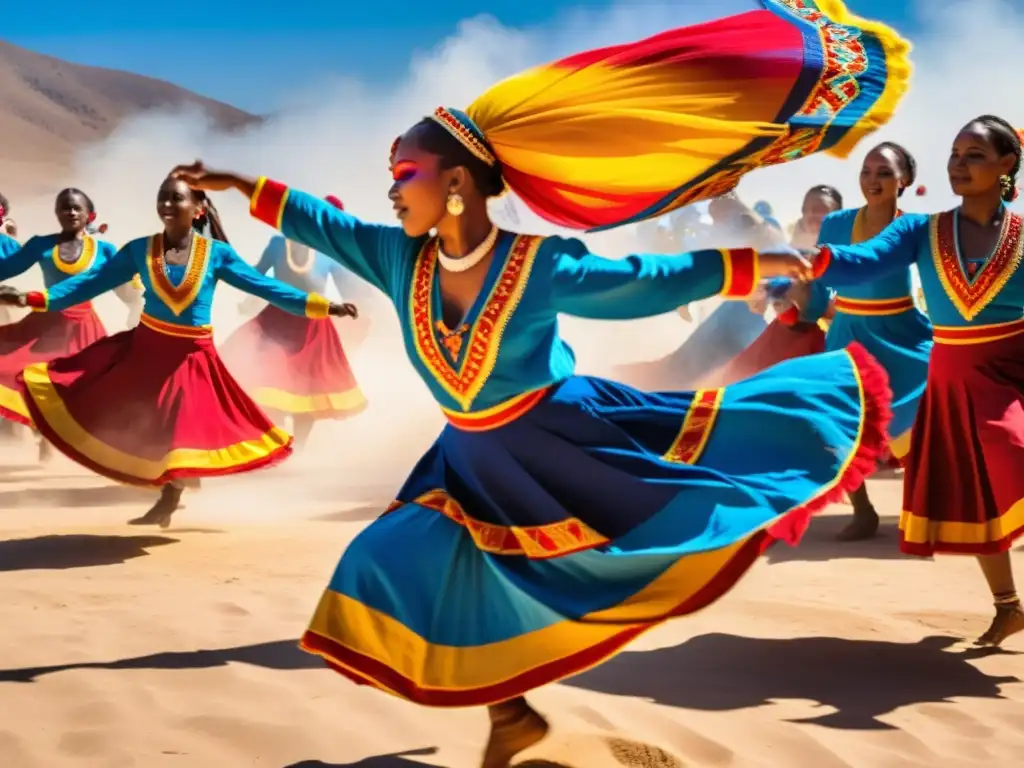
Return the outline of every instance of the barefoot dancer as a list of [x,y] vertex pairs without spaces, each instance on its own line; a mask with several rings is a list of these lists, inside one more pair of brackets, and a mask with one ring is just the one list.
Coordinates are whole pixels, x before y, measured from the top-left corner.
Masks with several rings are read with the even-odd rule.
[[[0,417],[32,427],[32,420],[15,379],[26,366],[73,354],[106,335],[105,328],[89,302],[84,301],[77,306],[68,305],[63,311],[46,314],[31,313],[16,323],[0,327]],[[51,289],[74,276],[99,267],[114,255],[116,246],[86,234],[87,227],[95,217],[94,203],[80,190],[68,188],[59,193],[55,203],[55,212],[61,231],[57,234],[33,237],[16,251],[0,259],[0,281],[14,278],[38,264],[46,288]],[[39,443],[40,460],[49,457],[49,444],[42,438]]]
[[[932,328],[927,318],[914,304],[910,266],[906,266],[870,283],[842,288],[832,301],[835,311],[826,339],[826,350],[838,350],[853,342],[861,343],[886,369],[893,394],[890,453],[901,462],[909,451],[911,433],[920,400],[924,393],[932,344]],[[877,236],[899,215],[898,198],[915,182],[916,164],[911,154],[899,144],[884,142],[870,151],[864,160],[860,175],[860,185],[867,204],[859,209],[847,209],[828,216],[821,227],[819,242],[841,244],[859,243]],[[839,534],[840,541],[854,541],[873,537],[879,526],[879,517],[868,495],[866,485],[849,494],[854,510],[852,521]],[[810,288],[817,296],[801,314],[801,320],[817,320],[831,290],[820,280]]]
[[977,643],[997,646],[1011,634],[1024,630],[1024,611],[1016,591],[1009,553],[1013,541],[1024,532],[1024,349],[1024,270],[1019,269],[1024,241],[1022,216],[1009,211],[1004,203],[1016,197],[1016,178],[1021,166],[1021,141],[1016,131],[1000,117],[983,116],[969,123],[956,137],[947,167],[951,186],[962,201],[959,208],[932,216],[902,215],[877,237],[858,245],[824,245],[815,264],[823,282],[840,287],[873,282],[890,275],[904,275],[907,267],[916,263],[934,327],[934,341],[925,393],[913,429],[905,474],[900,548],[911,554],[958,553],[976,555],[996,601],[996,616]]
[[[244,263],[227,243],[215,211],[201,193],[195,193],[181,181],[167,179],[157,195],[157,211],[165,225],[164,233],[132,241],[99,267],[41,293],[21,294],[5,289],[4,296],[36,310],[54,312],[88,300],[141,274],[145,285],[145,311],[138,327],[105,338],[74,355],[28,366],[18,380],[32,419],[46,438],[71,459],[100,474],[125,483],[161,487],[161,498],[147,514],[132,523],[167,525],[179,502],[185,479],[237,473],[263,467],[287,457],[291,451],[291,438],[273,424],[243,392],[219,359],[213,344],[210,311],[216,283],[220,280],[298,313],[322,318],[355,312],[263,276]],[[194,233],[209,219],[215,241]]]
[[[862,480],[883,444],[888,398],[882,371],[860,350],[808,357],[778,366],[754,384],[700,392],[647,394],[613,382],[573,374],[573,354],[558,335],[558,313],[602,319],[625,319],[660,314],[713,294],[745,299],[763,277],[809,274],[801,257],[788,253],[758,258],[750,248],[603,260],[577,240],[502,233],[489,220],[487,202],[509,186],[550,222],[580,228],[606,226],[664,213],[653,201],[674,201],[706,167],[708,146],[719,147],[734,173],[743,173],[758,156],[734,152],[707,134],[698,156],[687,153],[676,132],[655,127],[685,124],[688,110],[704,110],[692,129],[729,133],[777,107],[743,98],[764,74],[765,59],[749,51],[752,44],[794,63],[793,82],[813,89],[813,78],[800,78],[803,62],[823,61],[799,47],[783,54],[782,40],[869,40],[873,58],[888,50],[889,60],[866,59],[858,87],[843,90],[880,125],[898,98],[866,106],[861,97],[903,88],[883,78],[905,72],[902,42],[882,27],[791,37],[796,18],[773,2],[770,9],[568,59],[498,84],[466,111],[441,108],[400,137],[393,148],[391,199],[402,227],[367,224],[317,198],[275,182],[206,170],[200,163],[175,169],[174,175],[207,190],[236,189],[249,198],[253,215],[338,261],[390,296],[398,312],[409,356],[450,422],[398,493],[398,501],[348,545],[302,644],[349,678],[433,707],[489,705],[493,732],[482,765],[499,768],[547,733],[547,723],[522,698],[527,691],[594,665],[653,625],[710,604],[736,582],[775,535],[797,539],[810,511]],[[862,111],[847,113],[843,102],[838,117],[809,106],[801,125],[851,126],[863,136]],[[738,91],[735,98],[709,100],[697,93],[706,73],[722,70],[732,78],[709,85],[717,92]],[[805,100],[779,91],[781,103],[803,105]],[[844,50],[824,53],[824,61],[846,59]]]
[[[337,330],[333,324],[296,316],[270,305],[230,336],[220,349],[221,357],[246,391],[276,420],[286,415],[291,416],[296,448],[301,450],[317,420],[345,418],[365,410],[366,400],[353,375]],[[302,290],[325,294],[328,278],[332,278],[341,292],[340,266],[307,246],[275,236],[264,251],[256,268],[263,275],[273,270],[274,278]]]

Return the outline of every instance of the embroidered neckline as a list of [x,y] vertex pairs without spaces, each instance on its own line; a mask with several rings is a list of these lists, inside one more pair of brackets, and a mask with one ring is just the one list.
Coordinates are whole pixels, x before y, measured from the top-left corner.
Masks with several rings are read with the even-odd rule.
[[82,238],[82,250],[74,262],[66,262],[60,258],[59,249],[61,243],[57,243],[52,247],[50,255],[55,268],[65,274],[76,275],[88,269],[93,263],[97,249],[96,240],[87,235]]
[[[461,338],[464,324],[466,344],[460,339],[457,345],[443,336],[452,334],[442,321],[434,317],[434,286],[438,260],[438,240],[432,237],[421,249],[414,266],[409,305],[415,351],[423,364],[443,389],[464,411],[468,411],[488,380],[495,366],[504,332],[524,293],[537,251],[543,241],[543,237],[517,235],[509,247],[501,269],[482,303],[478,299],[470,313],[477,311],[472,323],[461,324],[456,331]],[[456,361],[465,346],[461,362]],[[439,341],[439,331],[444,339]]]
[[998,241],[992,253],[973,277],[969,276],[959,246],[957,219],[959,212],[955,210],[933,215],[929,223],[930,242],[935,271],[946,294],[963,318],[969,321],[975,318],[994,300],[1021,263],[1024,240],[1021,235],[1024,221],[1018,214],[1006,211]]
[[[866,206],[860,208],[855,215],[851,231],[851,244],[857,244],[869,239],[864,235]],[[904,214],[900,209],[897,209],[893,218],[894,221]]]
[[164,250],[164,238],[161,232],[150,239],[146,260],[150,281],[158,297],[176,315],[181,315],[195,300],[201,288],[207,268],[210,248],[210,241],[197,233],[193,235],[188,260],[185,266],[185,273],[180,283],[176,285],[168,278]]

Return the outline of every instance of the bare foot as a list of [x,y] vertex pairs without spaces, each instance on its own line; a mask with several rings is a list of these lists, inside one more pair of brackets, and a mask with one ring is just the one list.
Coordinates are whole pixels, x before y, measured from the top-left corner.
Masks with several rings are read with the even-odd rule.
[[525,700],[521,698],[490,707],[491,723],[491,733],[485,750],[481,768],[509,768],[510,762],[515,756],[542,740],[548,733],[550,727],[547,721],[527,704]]
[[853,520],[837,534],[837,540],[843,542],[849,542],[865,540],[874,537],[879,529],[880,519],[873,507],[862,510],[855,510]]
[[160,497],[150,510],[143,516],[129,520],[128,525],[157,525],[161,528],[168,528],[170,524],[173,513],[178,509],[183,489],[169,484],[162,487]]
[[982,646],[998,647],[1009,637],[1024,630],[1024,609],[1019,602],[1008,605],[1000,605],[996,607],[996,614],[988,630],[975,641],[975,645]]

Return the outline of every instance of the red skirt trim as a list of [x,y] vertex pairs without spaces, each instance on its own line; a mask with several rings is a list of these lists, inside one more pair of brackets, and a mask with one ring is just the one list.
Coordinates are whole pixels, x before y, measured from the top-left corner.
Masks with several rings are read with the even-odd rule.
[[99,474],[124,483],[157,487],[176,479],[234,474],[268,466],[290,456],[292,437],[275,426],[237,384],[218,357],[211,338],[164,334],[144,324],[101,340],[74,355],[27,367],[17,381],[38,431],[67,457]]
[[16,323],[0,326],[0,417],[32,427],[32,419],[17,383],[17,377],[26,366],[75,353],[107,335],[104,327],[89,302],[61,312],[32,312]]
[[910,454],[905,460],[903,511],[900,522],[900,548],[907,553],[924,557],[939,553],[981,555],[1007,552],[1024,531],[1024,337],[1020,334],[976,344],[936,343],[932,352],[925,395],[921,401],[912,434]]
[[291,314],[271,305],[236,330],[220,348],[223,359],[245,389],[263,407],[273,412],[317,419],[345,418],[366,409],[367,401],[353,374],[336,328],[330,320],[316,320]]

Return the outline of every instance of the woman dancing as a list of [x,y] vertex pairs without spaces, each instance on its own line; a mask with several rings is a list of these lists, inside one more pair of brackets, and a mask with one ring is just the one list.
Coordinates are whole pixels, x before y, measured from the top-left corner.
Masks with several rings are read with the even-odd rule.
[[[887,371],[893,396],[890,454],[901,463],[909,451],[911,433],[920,400],[924,393],[932,345],[932,327],[926,316],[916,307],[912,294],[911,268],[906,265],[873,282],[841,288],[832,301],[834,312],[825,341],[827,351],[840,349],[855,341],[863,345]],[[861,208],[843,210],[825,217],[818,241],[833,244],[858,243],[876,237],[899,215],[898,199],[916,180],[916,161],[905,148],[892,142],[884,142],[871,150],[864,159],[859,182],[867,205]],[[838,535],[840,541],[858,541],[874,536],[879,526],[879,517],[869,497],[866,486],[861,486],[849,495],[854,510],[852,520]],[[811,285],[812,297],[795,299],[804,306],[799,319],[810,322],[820,319],[831,290],[822,280]]]
[[[513,235],[492,225],[486,203],[509,187],[549,221],[578,228],[606,227],[664,213],[654,202],[701,194],[693,180],[728,154],[729,174],[761,161],[717,142],[780,110],[743,93],[763,93],[766,66],[789,61],[794,92],[777,92],[780,104],[803,105],[818,62],[845,59],[838,50],[812,55],[801,46],[856,36],[872,52],[860,74],[854,111],[844,103],[825,122],[815,106],[799,118],[836,138],[884,121],[898,96],[867,104],[860,97],[903,91],[905,45],[885,28],[860,22],[836,36],[833,21],[815,12],[824,34],[789,36],[804,25],[790,10],[808,2],[767,3],[769,9],[567,59],[497,85],[464,111],[441,107],[396,140],[391,159],[393,205],[401,227],[367,224],[315,197],[276,182],[206,169],[201,163],[176,168],[172,175],[205,190],[235,189],[249,198],[252,215],[341,263],[386,293],[397,308],[409,356],[449,422],[384,515],[361,532],[347,548],[301,643],[353,680],[432,706],[489,705],[492,730],[482,766],[500,768],[547,733],[547,723],[522,697],[532,689],[595,665],[652,625],[706,606],[730,588],[775,537],[797,540],[810,512],[861,481],[884,444],[888,405],[883,371],[859,348],[795,360],[726,390],[648,394],[610,381],[575,375],[573,353],[558,335],[558,313],[601,319],[627,319],[660,314],[713,294],[745,299],[763,276],[810,276],[809,264],[791,253],[760,257],[750,248],[604,260],[575,239]],[[687,155],[674,132],[657,128],[685,123],[688,110],[711,110],[693,123],[723,157]],[[737,98],[708,100],[696,91],[718,70],[733,78],[706,86]],[[854,23],[837,2],[827,3],[845,25]]]
[[[277,421],[290,416],[296,449],[304,446],[317,420],[347,418],[366,408],[366,400],[353,375],[337,330],[333,324],[294,315],[271,304],[236,331],[220,348],[220,354],[243,388]],[[304,245],[276,236],[269,243],[256,266],[258,272],[265,274],[273,270],[274,278],[301,290],[325,294],[328,278],[333,279],[340,293],[342,267]]]
[[834,187],[827,185],[816,185],[806,192],[802,205],[801,216],[789,229],[789,242],[792,247],[802,250],[812,249],[817,245],[821,228],[825,218],[843,208],[843,199],[841,193]]
[[[229,244],[212,205],[180,180],[168,179],[159,187],[156,210],[164,224],[163,233],[131,241],[107,261],[46,291],[23,294],[6,287],[0,297],[41,312],[55,313],[81,303],[141,275],[146,288],[144,312],[137,327],[103,339],[70,356],[28,365],[17,381],[32,419],[41,434],[72,460],[100,474],[125,483],[162,488],[160,498],[147,514],[130,522],[168,526],[187,479],[232,474],[265,467],[286,457],[291,451],[291,437],[273,425],[229,374],[213,347],[210,313],[216,283],[221,280],[299,314],[322,318],[355,313],[354,307],[329,304],[328,300],[265,277],[244,263]],[[197,234],[209,222],[214,240]]]
[[[812,297],[814,304],[808,304],[807,287],[792,287],[790,281],[776,281],[748,302],[752,312],[764,314],[770,303],[776,315],[763,331],[727,362],[699,379],[698,386],[724,386],[749,377],[783,360],[823,351],[825,347],[825,336],[832,310],[828,292],[819,293]],[[799,249],[807,249],[817,243],[817,236],[825,217],[842,208],[842,195],[834,188],[827,185],[816,185],[806,193],[802,207],[802,216],[790,230],[790,246]],[[814,317],[805,318],[801,316],[791,297],[799,294],[804,300],[805,307],[814,311]]]
[[[68,305],[63,311],[46,314],[31,313],[18,322],[0,328],[0,417],[32,427],[32,419],[16,382],[17,377],[26,366],[75,353],[107,335],[103,325],[88,300],[76,305]],[[93,201],[81,190],[70,188],[59,192],[55,202],[55,213],[61,230],[56,234],[33,237],[20,248],[0,258],[0,281],[12,279],[38,264],[46,288],[51,289],[75,276],[100,267],[117,251],[114,245],[87,235],[86,229],[96,216]],[[39,439],[39,456],[42,461],[50,456],[50,447],[46,439]],[[118,296],[130,305],[132,297],[119,290]]]
[[920,403],[905,464],[903,511],[900,523],[902,551],[912,554],[958,553],[976,555],[995,600],[996,616],[977,644],[995,646],[1024,628],[1024,611],[1016,591],[1009,552],[1013,542],[1024,532],[1024,349],[1024,274],[1020,268],[1024,219],[1004,205],[1016,197],[1016,178],[1021,166],[1021,138],[1004,119],[986,115],[969,122],[956,137],[948,163],[949,181],[962,202],[957,209],[932,216],[902,215],[877,237],[856,245],[823,245],[814,265],[823,282],[840,288],[892,279],[902,283],[907,267],[916,263],[934,327],[934,339],[924,396]]

